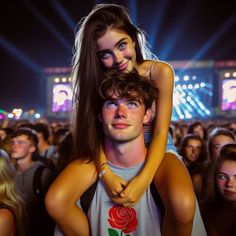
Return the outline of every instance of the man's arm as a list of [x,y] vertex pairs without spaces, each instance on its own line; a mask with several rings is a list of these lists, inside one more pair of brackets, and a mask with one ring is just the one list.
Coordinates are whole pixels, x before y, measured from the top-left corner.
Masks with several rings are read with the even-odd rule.
[[49,215],[53,218],[65,235],[71,236],[76,235],[89,235],[89,223],[86,215],[76,204],[77,201],[88,188],[96,181],[97,177],[97,173],[96,168],[93,162],[87,163],[80,161],[74,161],[64,169],[62,173],[58,176],[49,189],[46,196],[45,202]]

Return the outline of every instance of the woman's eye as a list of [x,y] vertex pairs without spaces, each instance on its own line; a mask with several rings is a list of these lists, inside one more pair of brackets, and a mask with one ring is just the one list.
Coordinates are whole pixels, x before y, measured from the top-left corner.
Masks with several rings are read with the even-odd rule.
[[110,57],[111,53],[108,51],[104,51],[99,53],[99,57],[102,59],[108,59]]
[[223,180],[227,179],[227,176],[223,174],[219,174],[218,177],[218,179]]
[[125,42],[121,42],[118,47],[120,47],[118,48],[122,50],[126,48],[127,43]]

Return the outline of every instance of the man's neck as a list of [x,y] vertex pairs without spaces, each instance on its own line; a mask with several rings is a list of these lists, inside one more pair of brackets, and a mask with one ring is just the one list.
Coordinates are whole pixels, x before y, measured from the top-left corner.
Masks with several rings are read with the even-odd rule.
[[139,138],[131,141],[121,143],[110,141],[112,140],[107,139],[105,140],[104,145],[105,154],[107,158],[108,161],[115,165],[122,167],[131,167],[136,165],[145,161],[146,157],[147,149],[144,144],[144,141],[142,137]]
[[26,171],[26,170],[30,168],[33,163],[33,162],[30,156],[29,157],[25,157],[17,160],[16,163],[16,167],[17,171],[20,171],[22,173]]
[[45,152],[49,147],[50,146],[49,143],[43,140],[38,144],[38,146],[39,154],[42,155],[45,153]]

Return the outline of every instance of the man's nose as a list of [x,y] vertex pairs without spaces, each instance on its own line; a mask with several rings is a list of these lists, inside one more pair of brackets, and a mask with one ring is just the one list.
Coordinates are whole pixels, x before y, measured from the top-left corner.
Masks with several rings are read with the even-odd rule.
[[117,112],[116,113],[117,117],[126,117],[127,115],[126,109],[124,105],[119,105],[117,108]]

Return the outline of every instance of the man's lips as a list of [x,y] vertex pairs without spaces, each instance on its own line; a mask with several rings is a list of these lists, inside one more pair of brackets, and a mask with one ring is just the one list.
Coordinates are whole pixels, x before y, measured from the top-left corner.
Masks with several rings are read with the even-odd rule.
[[117,129],[123,129],[129,127],[130,125],[126,123],[113,123],[112,126]]

